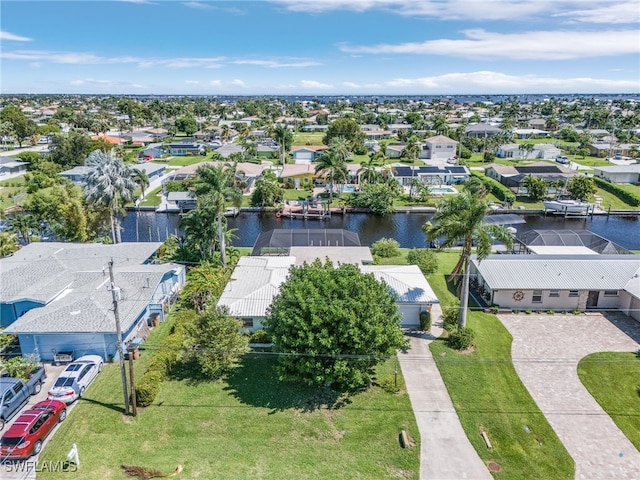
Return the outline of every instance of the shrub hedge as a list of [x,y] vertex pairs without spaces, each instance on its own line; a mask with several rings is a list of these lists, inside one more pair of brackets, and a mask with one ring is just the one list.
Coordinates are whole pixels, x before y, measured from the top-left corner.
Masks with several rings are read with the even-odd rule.
[[626,203],[630,205],[635,207],[640,206],[640,195],[635,194],[627,191],[623,189],[617,185],[606,180],[598,177],[592,177],[596,184],[596,186],[614,195]]
[[480,179],[490,193],[503,202],[512,204],[516,201],[516,197],[508,188],[497,181],[486,176],[486,175],[476,172],[471,171],[471,175],[476,177]]

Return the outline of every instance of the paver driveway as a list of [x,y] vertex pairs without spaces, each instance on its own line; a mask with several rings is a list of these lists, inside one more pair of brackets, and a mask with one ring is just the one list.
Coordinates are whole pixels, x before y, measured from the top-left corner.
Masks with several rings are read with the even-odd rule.
[[636,351],[640,346],[640,323],[620,314],[609,314],[590,313],[582,315],[499,315],[500,319],[513,336],[512,355],[515,368],[521,379],[574,460],[576,467],[576,479],[628,480],[640,478],[640,454],[583,386],[577,374],[577,363],[585,356],[591,353],[606,351]]

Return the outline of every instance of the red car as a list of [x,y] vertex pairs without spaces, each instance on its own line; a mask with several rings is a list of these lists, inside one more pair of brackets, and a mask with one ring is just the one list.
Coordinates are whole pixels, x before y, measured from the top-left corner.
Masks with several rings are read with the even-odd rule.
[[42,449],[43,442],[57,424],[65,419],[67,412],[65,403],[57,400],[48,400],[37,403],[22,413],[0,439],[0,460],[13,460],[24,459],[39,454]]

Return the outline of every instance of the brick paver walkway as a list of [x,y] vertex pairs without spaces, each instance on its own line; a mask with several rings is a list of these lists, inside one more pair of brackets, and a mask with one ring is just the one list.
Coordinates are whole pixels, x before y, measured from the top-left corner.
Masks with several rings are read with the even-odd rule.
[[591,353],[606,351],[636,351],[639,347],[640,323],[620,314],[606,314],[591,313],[583,315],[499,315],[500,319],[513,336],[512,355],[516,371],[575,462],[576,468],[576,479],[595,480],[630,480],[640,478],[640,453],[593,398],[579,380],[577,373],[577,363],[585,356]]

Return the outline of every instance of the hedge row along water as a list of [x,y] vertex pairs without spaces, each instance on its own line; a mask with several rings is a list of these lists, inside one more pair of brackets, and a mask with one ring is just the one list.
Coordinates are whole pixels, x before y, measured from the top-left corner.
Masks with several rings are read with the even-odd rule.
[[476,172],[471,171],[471,175],[476,177],[480,179],[483,183],[489,192],[501,201],[512,204],[516,201],[516,197],[508,188],[497,181],[486,176],[486,175]]
[[597,187],[601,188],[606,191],[613,194],[621,200],[630,205],[635,207],[640,206],[640,195],[629,192],[625,190],[619,186],[604,179],[597,177],[593,177]]

